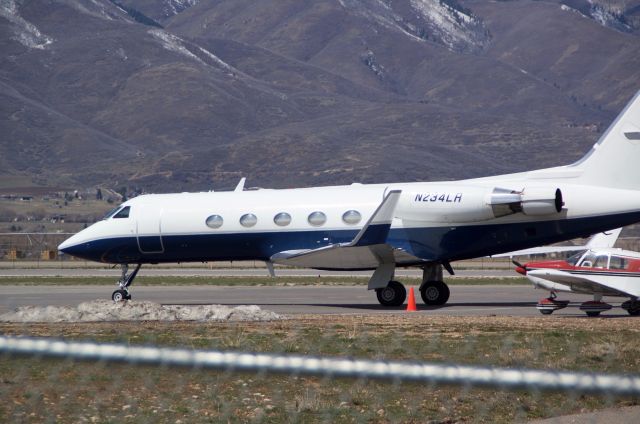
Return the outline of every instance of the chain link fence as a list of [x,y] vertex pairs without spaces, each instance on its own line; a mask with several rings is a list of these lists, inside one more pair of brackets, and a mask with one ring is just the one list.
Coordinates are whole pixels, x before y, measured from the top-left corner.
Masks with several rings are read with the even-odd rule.
[[593,319],[567,317],[453,317],[398,312],[378,315],[290,316],[263,322],[139,321],[46,324],[5,323],[0,326],[0,422],[468,422],[517,422],[605,409],[635,407],[640,400],[640,359],[637,354],[640,337],[635,318]]

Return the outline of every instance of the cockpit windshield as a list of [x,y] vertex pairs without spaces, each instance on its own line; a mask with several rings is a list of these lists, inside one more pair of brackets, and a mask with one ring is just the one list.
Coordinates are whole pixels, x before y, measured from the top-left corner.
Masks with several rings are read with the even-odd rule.
[[103,220],[107,220],[108,219],[114,215],[121,209],[121,205],[113,209],[108,212],[103,218]]
[[573,266],[577,266],[576,265],[580,259],[587,251],[585,250],[583,250],[567,258],[566,262]]
[[121,218],[128,218],[129,216],[130,210],[130,206],[126,206],[117,212],[113,217],[114,219]]
[[130,210],[130,206],[124,206],[124,207],[121,205],[117,207],[108,212],[103,218],[103,220],[106,220],[110,218],[128,218],[129,216]]

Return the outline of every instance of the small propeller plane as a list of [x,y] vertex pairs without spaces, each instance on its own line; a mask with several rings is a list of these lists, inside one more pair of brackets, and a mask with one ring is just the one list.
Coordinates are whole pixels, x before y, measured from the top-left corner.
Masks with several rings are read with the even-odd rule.
[[525,276],[536,286],[550,291],[550,296],[539,301],[537,308],[543,314],[550,314],[559,309],[565,308],[570,301],[557,299],[556,292],[563,292],[593,294],[595,300],[582,303],[580,309],[590,316],[598,316],[602,312],[610,310],[612,306],[602,301],[602,296],[628,297],[621,307],[634,317],[640,314],[640,253],[611,247],[591,247],[577,253],[565,260],[539,261],[529,262],[523,265],[515,261],[517,272]]
[[[584,302],[580,308],[590,316],[596,316],[605,311],[610,310],[611,306],[601,301],[603,295],[630,297],[630,301],[623,304],[623,308],[631,315],[637,315],[638,311],[637,296],[629,292],[625,292],[625,287],[621,285],[626,278],[639,278],[628,272],[624,274],[618,271],[614,271],[608,268],[620,263],[621,254],[640,256],[639,253],[613,248],[623,228],[619,228],[592,236],[585,245],[562,246],[545,246],[497,255],[493,257],[511,257],[517,272],[528,277],[535,287],[550,291],[550,296],[542,299],[537,303],[537,309],[545,316],[568,306],[569,301],[557,299],[557,292],[566,292],[588,294],[594,295],[594,301]],[[556,253],[563,252],[577,252],[565,260],[554,260],[532,261],[523,265],[512,258],[517,256]],[[602,279],[604,272],[610,277],[619,277]],[[631,266],[631,262],[624,262],[624,266]],[[607,267],[599,266],[605,263]],[[594,256],[597,260],[593,261]]]
[[[452,262],[558,242],[640,222],[640,96],[639,91],[589,152],[575,164],[520,173],[459,181],[376,184],[355,184],[340,186],[275,190],[245,190],[243,178],[234,191],[194,193],[141,195],[122,204],[100,221],[67,239],[58,247],[61,252],[85,259],[121,265],[123,273],[111,298],[118,301],[131,298],[130,287],[142,264],[206,261],[263,260],[273,275],[273,263],[329,270],[374,270],[367,289],[375,290],[379,303],[385,306],[400,306],[406,299],[406,288],[394,278],[396,267],[419,267],[424,270],[419,292],[427,305],[444,305],[449,298],[449,288],[443,281],[443,268],[453,275]],[[130,264],[137,266],[129,273]]]

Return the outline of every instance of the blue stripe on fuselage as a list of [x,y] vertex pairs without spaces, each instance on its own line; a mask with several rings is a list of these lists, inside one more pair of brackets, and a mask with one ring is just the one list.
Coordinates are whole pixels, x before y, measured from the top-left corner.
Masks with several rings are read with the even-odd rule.
[[[276,253],[289,250],[312,249],[338,243],[348,243],[357,235],[358,230],[322,230],[209,234],[181,235],[162,235],[164,253],[140,254],[136,237],[122,237],[92,241],[64,249],[65,253],[89,260],[112,263],[139,263],[219,261],[242,260],[266,260]],[[640,212],[603,217],[581,218],[552,221],[451,227],[392,228],[386,241],[391,245],[419,258],[436,261],[455,261],[543,245],[578,237],[585,237],[591,234],[626,225],[640,221]]]

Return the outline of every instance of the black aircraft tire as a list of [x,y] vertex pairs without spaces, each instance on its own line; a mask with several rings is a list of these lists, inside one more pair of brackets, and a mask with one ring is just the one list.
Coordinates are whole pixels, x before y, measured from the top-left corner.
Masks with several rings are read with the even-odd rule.
[[551,315],[553,312],[553,310],[549,309],[541,309],[540,312],[541,314],[546,315]]
[[382,288],[376,289],[377,298],[380,304],[384,306],[399,306],[403,304],[406,299],[406,288],[400,282],[394,281],[390,281],[386,288]]
[[587,311],[586,314],[589,317],[597,317],[599,316],[601,312],[599,311]]
[[446,304],[450,296],[450,291],[448,286],[444,282],[438,281],[431,281],[426,283],[422,288],[421,286],[420,292],[423,302],[427,305],[436,306],[440,306]]
[[112,293],[112,300],[115,302],[121,302],[130,299],[130,297],[126,291],[124,290],[117,290]]

